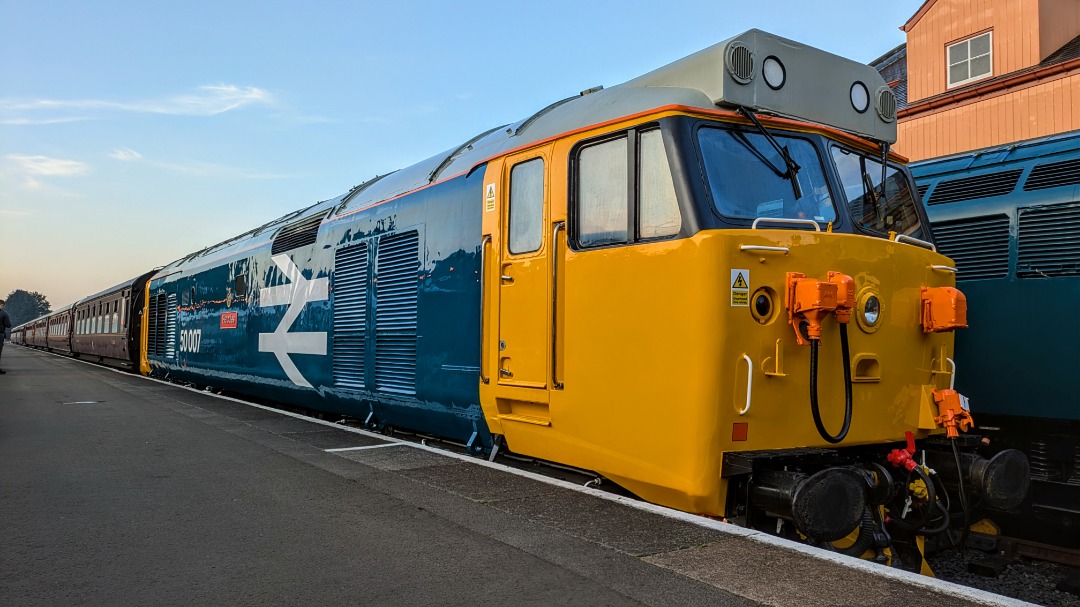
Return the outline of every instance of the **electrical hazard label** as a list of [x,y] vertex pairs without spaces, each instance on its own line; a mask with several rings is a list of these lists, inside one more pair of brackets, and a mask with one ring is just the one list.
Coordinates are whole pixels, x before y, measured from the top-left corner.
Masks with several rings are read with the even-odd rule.
[[496,191],[494,182],[486,185],[485,192],[485,212],[490,212],[495,210],[496,206]]
[[750,296],[749,269],[731,269],[731,287],[730,294],[731,306],[736,307],[748,307]]

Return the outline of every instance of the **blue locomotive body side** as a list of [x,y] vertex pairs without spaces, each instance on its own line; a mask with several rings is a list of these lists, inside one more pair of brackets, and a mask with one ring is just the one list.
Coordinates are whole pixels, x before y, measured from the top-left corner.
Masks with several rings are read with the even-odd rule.
[[1080,318],[1075,313],[1075,303],[1080,297],[1080,131],[960,155],[914,163],[910,167],[923,196],[939,250],[956,261],[958,285],[969,299],[968,329],[956,333],[956,357],[960,365],[956,388],[970,397],[973,413],[1080,421],[1080,407],[1076,407],[1076,395],[1080,390],[1080,376],[1076,372],[1075,342],[1080,336]]
[[396,197],[352,210],[349,195],[321,203],[279,222],[185,258],[160,272],[150,285],[148,357],[152,375],[230,390],[355,418],[378,420],[380,426],[399,426],[488,447],[492,442],[479,405],[480,315],[481,169]]

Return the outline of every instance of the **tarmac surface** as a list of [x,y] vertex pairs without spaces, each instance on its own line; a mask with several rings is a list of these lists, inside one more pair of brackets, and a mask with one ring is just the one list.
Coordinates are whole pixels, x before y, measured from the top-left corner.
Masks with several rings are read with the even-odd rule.
[[9,344],[3,349],[0,408],[0,605],[240,605],[265,604],[372,605],[652,605],[795,606],[859,605],[921,607],[1025,603],[789,543],[755,532],[417,445],[279,412]]

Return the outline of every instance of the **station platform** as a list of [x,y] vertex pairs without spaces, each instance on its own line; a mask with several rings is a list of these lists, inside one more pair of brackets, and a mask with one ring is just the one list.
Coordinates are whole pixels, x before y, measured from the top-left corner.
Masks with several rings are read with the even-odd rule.
[[10,345],[4,347],[0,388],[0,605],[156,604],[483,605],[713,605],[950,607],[964,605],[1028,605],[1022,602],[794,544],[767,535],[491,463],[88,364],[69,358]]

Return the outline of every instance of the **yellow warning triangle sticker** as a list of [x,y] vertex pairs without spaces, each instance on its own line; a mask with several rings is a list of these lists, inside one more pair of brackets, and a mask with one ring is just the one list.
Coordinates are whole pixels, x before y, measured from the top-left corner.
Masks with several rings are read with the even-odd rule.
[[742,273],[738,273],[734,282],[731,288],[736,289],[748,289],[748,285]]

